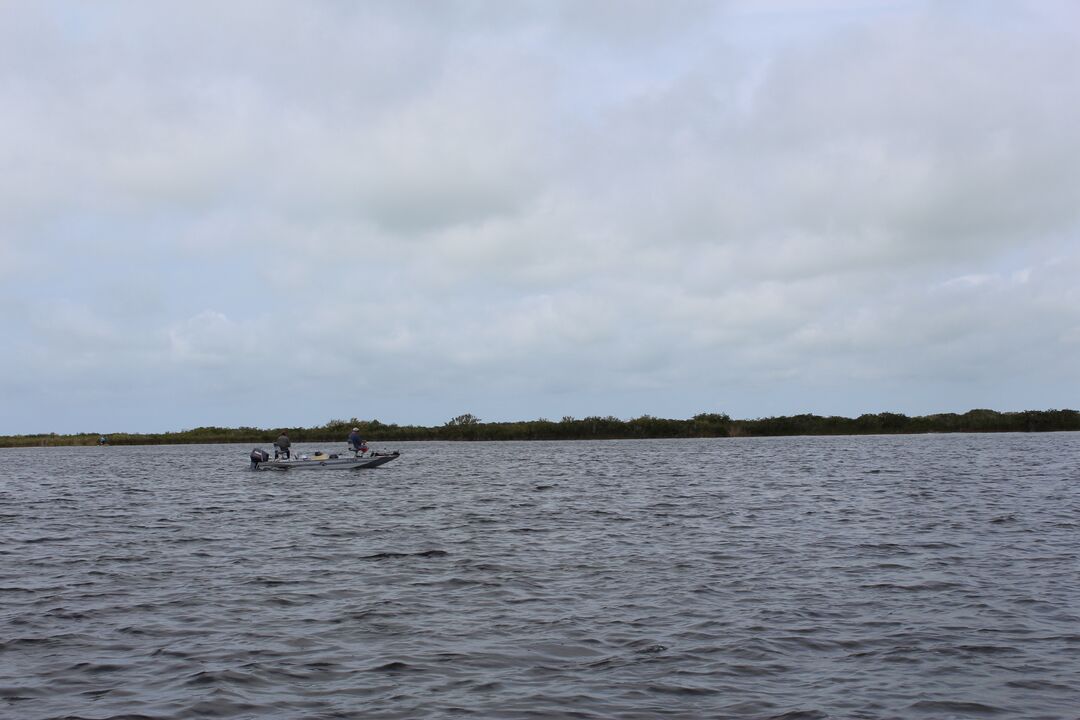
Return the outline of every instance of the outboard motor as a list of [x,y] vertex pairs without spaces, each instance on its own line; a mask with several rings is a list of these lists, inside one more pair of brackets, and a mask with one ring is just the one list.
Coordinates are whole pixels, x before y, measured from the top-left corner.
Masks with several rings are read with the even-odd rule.
[[265,462],[269,460],[269,453],[262,449],[258,448],[252,450],[250,455],[251,465],[251,469],[256,470],[261,462]]

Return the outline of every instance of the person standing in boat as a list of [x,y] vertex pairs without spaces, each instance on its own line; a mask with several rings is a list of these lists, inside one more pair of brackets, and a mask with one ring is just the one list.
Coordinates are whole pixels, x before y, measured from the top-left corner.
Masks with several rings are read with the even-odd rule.
[[286,431],[282,431],[280,435],[275,442],[275,460],[280,456],[288,459],[292,456],[290,451],[291,443]]
[[366,444],[360,435],[358,427],[354,427],[348,437],[348,442],[350,450],[361,454],[367,450]]

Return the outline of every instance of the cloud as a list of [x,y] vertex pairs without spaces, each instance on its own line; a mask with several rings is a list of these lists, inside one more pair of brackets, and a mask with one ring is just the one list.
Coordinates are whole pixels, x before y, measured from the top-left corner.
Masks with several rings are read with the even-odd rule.
[[[10,318],[5,388],[23,398],[0,418],[0,432],[66,428],[63,404],[33,387],[96,389],[70,422],[156,425],[307,423],[368,413],[403,422],[436,422],[468,410],[484,417],[653,414],[906,411],[1075,404],[1061,388],[1080,387],[1067,357],[1080,330],[1074,286],[1080,201],[1078,106],[1076,8],[1070,3],[1020,3],[983,8],[835,0],[806,8],[786,3],[523,3],[510,9],[488,3],[234,3],[211,14],[200,4],[4,5],[0,12],[0,162],[12,170],[0,178],[0,306]],[[297,398],[286,413],[269,393]]]

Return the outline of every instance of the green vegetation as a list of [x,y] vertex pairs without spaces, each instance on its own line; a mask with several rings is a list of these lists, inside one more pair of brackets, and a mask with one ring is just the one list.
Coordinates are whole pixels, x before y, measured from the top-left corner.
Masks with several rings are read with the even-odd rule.
[[[373,420],[333,420],[320,427],[287,429],[293,442],[344,443],[352,426],[358,426],[364,438],[376,442],[423,440],[475,441],[484,440],[550,440],[729,437],[941,433],[964,432],[1035,432],[1080,430],[1080,411],[1066,410],[1008,412],[978,409],[961,414],[950,413],[913,417],[888,412],[862,415],[856,418],[806,414],[793,416],[738,420],[721,413],[702,413],[688,420],[654,418],[648,415],[624,421],[610,416],[579,419],[566,416],[559,421],[543,420],[485,423],[471,414],[460,415],[438,427],[386,424]],[[110,445],[159,444],[243,443],[270,446],[281,429],[201,427],[177,432],[152,434],[108,433]],[[0,436],[0,447],[96,445],[99,433],[55,434]]]

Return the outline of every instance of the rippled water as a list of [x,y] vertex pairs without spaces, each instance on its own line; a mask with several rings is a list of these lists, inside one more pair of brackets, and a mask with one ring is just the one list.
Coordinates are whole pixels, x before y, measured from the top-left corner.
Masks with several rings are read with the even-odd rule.
[[706,718],[1059,718],[1080,716],[1080,433],[542,443],[401,443],[402,458],[379,470],[323,473],[252,473],[244,470],[249,446],[63,448],[0,450],[0,716],[14,718],[447,718],[451,717]]

